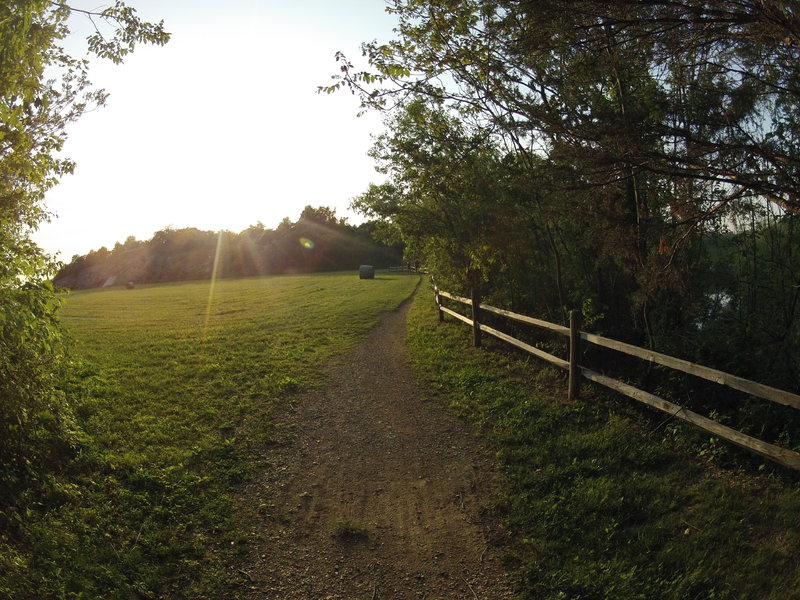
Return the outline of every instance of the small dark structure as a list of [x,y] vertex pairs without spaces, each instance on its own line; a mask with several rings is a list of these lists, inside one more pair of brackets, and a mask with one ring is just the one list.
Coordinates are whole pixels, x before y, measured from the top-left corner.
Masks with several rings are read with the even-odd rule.
[[375,274],[375,270],[374,266],[370,265],[361,265],[359,269],[359,279],[374,279]]
[[134,289],[135,287],[135,283],[132,281],[128,281],[126,285],[126,288],[129,289]]

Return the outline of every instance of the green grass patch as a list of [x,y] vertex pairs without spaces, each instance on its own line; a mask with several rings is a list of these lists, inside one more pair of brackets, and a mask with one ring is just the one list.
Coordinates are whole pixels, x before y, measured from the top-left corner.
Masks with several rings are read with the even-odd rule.
[[489,338],[481,351],[470,347],[471,330],[452,319],[439,324],[430,291],[423,288],[411,310],[409,342],[416,367],[453,411],[476,423],[496,451],[509,481],[509,493],[497,506],[512,540],[513,554],[508,560],[519,579],[520,598],[533,600],[580,599],[742,599],[784,600],[800,598],[800,487],[797,475],[777,467],[752,468],[753,461],[716,461],[691,450],[698,434],[688,426],[658,427],[664,418],[588,388],[578,402],[566,401],[566,378],[560,373]]
[[347,520],[341,520],[334,523],[332,527],[332,536],[342,543],[349,544],[369,540],[369,529],[362,523],[357,521]]
[[0,598],[216,598],[234,573],[238,554],[247,548],[236,515],[235,493],[262,464],[260,450],[273,439],[279,426],[272,418],[272,410],[283,397],[321,383],[321,367],[331,358],[345,352],[375,324],[379,312],[394,309],[414,290],[418,277],[387,274],[368,281],[350,273],[272,277],[201,282],[75,292],[68,297],[61,317],[82,359],[68,386],[82,439],[77,458],[52,483],[60,489],[60,503],[29,515],[23,532],[13,540],[0,536]]

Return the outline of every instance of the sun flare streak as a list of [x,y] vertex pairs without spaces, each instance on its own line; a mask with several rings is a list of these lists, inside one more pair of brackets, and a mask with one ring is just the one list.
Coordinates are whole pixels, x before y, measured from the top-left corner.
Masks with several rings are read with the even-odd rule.
[[203,330],[202,341],[205,342],[207,337],[211,311],[218,269],[220,259],[223,234],[221,230],[218,235],[209,289],[209,292]]

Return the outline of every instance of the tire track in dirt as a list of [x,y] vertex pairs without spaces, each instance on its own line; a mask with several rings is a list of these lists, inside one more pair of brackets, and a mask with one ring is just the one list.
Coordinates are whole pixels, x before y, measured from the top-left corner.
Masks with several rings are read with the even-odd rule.
[[404,344],[409,298],[395,311],[382,315],[379,323],[349,356],[329,367],[326,387],[298,396],[278,418],[287,432],[286,440],[268,451],[267,461],[273,466],[246,493],[259,507],[251,533],[252,552],[240,571],[249,581],[239,597],[251,600],[319,600],[384,599],[499,600],[512,598],[510,579],[500,563],[503,534],[495,521],[480,515],[480,508],[499,490],[500,480],[492,454],[480,442],[470,427],[428,399],[417,383],[406,357]]

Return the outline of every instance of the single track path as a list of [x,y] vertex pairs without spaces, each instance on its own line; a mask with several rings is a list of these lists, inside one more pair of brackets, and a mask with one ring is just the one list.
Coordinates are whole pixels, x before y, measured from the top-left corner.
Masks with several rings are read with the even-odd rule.
[[449,414],[418,385],[407,359],[404,343],[409,298],[395,311],[383,314],[378,325],[348,356],[330,365],[325,387],[295,397],[277,421],[284,423],[285,440],[267,451],[268,470],[246,495],[259,505],[252,533],[255,543],[248,561],[238,571],[248,582],[240,597],[249,600],[420,600],[500,600],[513,598],[511,581],[501,564],[503,534],[495,519],[483,515],[481,510],[500,489],[501,482],[493,456],[466,423]]

